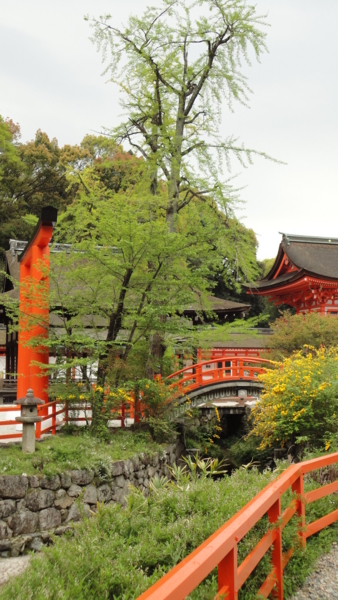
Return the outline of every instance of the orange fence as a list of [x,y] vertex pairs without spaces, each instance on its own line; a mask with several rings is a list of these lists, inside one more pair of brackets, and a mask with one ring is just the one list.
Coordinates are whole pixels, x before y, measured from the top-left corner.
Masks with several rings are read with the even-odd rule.
[[[0,426],[18,425],[18,422],[14,419],[10,420],[3,420],[1,419],[2,415],[2,413],[13,412],[17,413],[18,417],[20,413],[18,407],[8,406],[1,406],[0,409]],[[19,433],[3,434],[0,433],[0,440],[13,439],[22,437],[22,432]]]
[[[218,593],[215,599],[237,600],[238,592],[265,554],[272,548],[272,560],[273,568],[257,593],[266,599],[274,589],[274,597],[283,600],[283,571],[295,550],[291,549],[286,553],[282,554],[282,533],[284,528],[294,515],[298,516],[298,535],[301,546],[305,547],[307,538],[338,520],[338,509],[305,526],[305,505],[338,491],[338,481],[329,484],[304,494],[303,476],[308,473],[338,462],[338,452],[326,456],[290,466],[274,481],[265,488],[200,546],[143,594],[139,596],[139,600],[182,600],[196,588],[211,572],[214,568],[218,567]],[[266,513],[272,526],[241,564],[237,565],[237,545]],[[281,506],[281,496],[291,488],[294,493],[294,497],[288,507],[282,513]]]
[[271,361],[266,359],[256,358],[230,356],[225,359],[213,359],[189,366],[178,371],[167,377],[168,380],[174,380],[173,385],[177,386],[179,391],[188,392],[204,386],[222,381],[228,381],[253,380],[257,378],[259,374],[265,372],[266,366],[271,365]]
[[[64,423],[68,424],[72,422],[77,423],[84,422],[88,423],[92,420],[91,416],[71,416],[73,410],[81,412],[91,411],[90,405],[69,403],[69,402],[60,403],[60,401],[53,401],[38,406],[38,416],[42,416],[42,421],[36,423],[35,435],[36,439],[40,439],[42,435],[49,433],[56,434],[56,427]],[[136,408],[134,402],[131,402],[129,410],[123,402],[117,413],[112,415],[112,420],[121,420],[121,426],[123,429],[127,418],[134,419],[135,422],[139,422],[142,414],[142,408],[138,402]],[[14,418],[5,420],[1,418],[1,413],[16,413],[16,417],[20,415],[20,406],[5,405],[0,407],[0,426],[20,425]],[[22,432],[2,434],[0,429],[0,440],[7,440],[11,439],[22,438]],[[44,426],[46,421],[51,421],[51,424]],[[64,415],[61,419],[57,420],[58,415]],[[44,414],[47,409],[48,414]]]

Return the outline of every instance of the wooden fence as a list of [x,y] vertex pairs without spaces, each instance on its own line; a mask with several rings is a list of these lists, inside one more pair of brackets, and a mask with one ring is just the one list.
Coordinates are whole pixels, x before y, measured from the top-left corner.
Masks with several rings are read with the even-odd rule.
[[[283,571],[294,552],[293,548],[283,554],[282,549],[282,531],[294,515],[298,515],[298,536],[300,544],[305,548],[307,538],[338,520],[338,509],[305,526],[306,505],[338,491],[338,480],[304,494],[304,475],[321,468],[338,463],[338,452],[327,456],[289,466],[275,481],[267,486],[236,514],[194,551],[150,588],[140,596],[138,600],[184,600],[217,566],[218,570],[218,593],[215,600],[237,600],[238,592],[265,554],[272,548],[272,569],[265,581],[257,592],[261,597],[268,598],[269,594],[274,590],[274,597],[283,600]],[[237,545],[265,514],[267,514],[271,527],[240,565],[237,564]],[[291,488],[294,497],[285,510],[281,511],[281,498]]]

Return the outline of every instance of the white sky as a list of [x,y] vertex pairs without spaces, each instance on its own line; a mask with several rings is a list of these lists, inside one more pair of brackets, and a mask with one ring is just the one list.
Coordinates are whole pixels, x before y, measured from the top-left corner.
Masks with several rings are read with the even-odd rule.
[[[248,146],[263,151],[286,162],[286,167],[257,158],[254,165],[244,171],[234,163],[233,174],[239,173],[238,186],[244,186],[242,197],[245,203],[236,214],[257,233],[260,245],[259,258],[275,257],[280,239],[279,231],[308,235],[338,237],[338,174],[337,170],[338,100],[338,38],[336,30],[338,19],[338,0],[256,0],[259,13],[268,13],[268,21],[271,25],[268,34],[269,55],[263,56],[261,63],[248,70],[249,83],[254,92],[249,110],[240,106],[235,107],[235,114],[230,114],[225,108],[222,129],[224,135],[235,134]],[[39,128],[58,139],[60,145],[79,143],[86,133],[99,132],[102,126],[112,127],[118,123],[119,110],[117,89],[100,75],[103,69],[100,56],[88,38],[90,34],[89,24],[82,19],[85,14],[96,16],[108,12],[113,15],[117,23],[125,21],[131,12],[142,12],[152,0],[20,0],[0,0],[0,114],[21,124],[23,141],[31,139]]]

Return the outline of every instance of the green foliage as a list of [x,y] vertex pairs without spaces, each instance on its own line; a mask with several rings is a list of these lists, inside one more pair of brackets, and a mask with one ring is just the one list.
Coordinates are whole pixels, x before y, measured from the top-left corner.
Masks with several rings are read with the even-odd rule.
[[260,264],[261,266],[262,273],[262,277],[266,277],[270,271],[275,262],[275,258],[272,258],[268,259],[263,259]]
[[[215,481],[207,476],[191,477],[177,466],[175,472],[176,485],[169,484],[166,480],[152,482],[152,493],[145,499],[140,492],[132,490],[125,510],[117,505],[99,506],[96,516],[77,525],[73,535],[55,539],[54,546],[44,549],[41,557],[33,558],[25,574],[14,579],[2,590],[2,599],[35,600],[93,598],[131,600],[137,597],[213,533],[275,477],[276,473],[267,472],[260,475],[256,470],[239,470],[231,476]],[[289,598],[306,577],[318,556],[329,549],[330,542],[338,536],[336,525],[307,540],[307,551],[296,550],[284,573],[285,598]],[[239,600],[253,600],[262,581],[271,569],[269,553],[264,558],[239,593]],[[269,526],[265,516],[238,545],[238,564],[242,561],[258,542]],[[217,591],[217,574],[214,570],[189,597],[190,600],[202,600],[213,597]],[[307,518],[310,522],[328,512],[327,499],[324,498],[306,507]],[[296,523],[294,518],[283,531],[283,552],[295,543]],[[319,484],[307,477],[304,490],[312,489]],[[338,499],[334,494],[330,499],[330,511],[338,507]],[[290,494],[283,498],[283,506],[292,499]]]
[[111,133],[119,141],[125,140],[146,159],[151,179],[151,189],[156,193],[159,178],[167,181],[166,218],[172,231],[176,228],[175,217],[189,203],[198,199],[218,205],[228,212],[231,204],[229,198],[237,195],[229,180],[222,182],[220,177],[224,164],[229,168],[230,155],[235,155],[243,165],[251,162],[254,151],[246,148],[230,135],[225,139],[218,134],[222,107],[225,99],[231,111],[236,101],[247,104],[250,89],[241,70],[242,62],[250,63],[249,53],[259,59],[266,49],[264,28],[266,24],[264,18],[258,15],[254,6],[249,6],[245,0],[201,0],[197,2],[163,0],[159,7],[149,7],[141,17],[132,15],[124,29],[118,29],[111,20],[111,15],[91,20],[94,30],[93,41],[102,51],[112,81],[119,86],[123,94],[121,102],[126,120]]
[[337,387],[338,383],[338,348],[316,350],[307,346],[303,352],[299,352],[284,360],[283,364],[276,364],[277,368],[269,370],[264,374],[259,376],[260,381],[264,384],[264,391],[258,404],[252,409],[253,421],[253,428],[249,435],[259,437],[261,450],[276,445],[282,447],[295,444],[299,449],[307,445],[311,447],[329,449],[331,442],[338,433],[337,423],[338,407]]
[[[51,265],[49,303],[53,310],[56,327],[51,328],[47,344],[56,353],[56,363],[48,367],[55,375],[76,366],[91,371],[99,361],[100,382],[104,381],[107,370],[114,371],[115,382],[110,376],[111,385],[141,378],[149,366],[156,372],[161,366],[148,350],[150,339],[160,332],[162,344],[172,346],[174,335],[191,339],[191,344],[195,344],[197,331],[188,319],[183,318],[182,311],[195,301],[197,291],[201,310],[212,312],[208,305],[209,276],[221,268],[228,243],[222,219],[207,206],[188,205],[178,218],[176,233],[171,233],[168,229],[162,209],[162,195],[153,196],[145,192],[143,180],[124,191],[112,192],[99,181],[92,169],[88,168],[82,174],[75,202],[61,215],[55,238],[72,244],[70,251],[51,253]],[[36,298],[36,289],[31,289],[31,297]],[[209,329],[206,335],[216,334]]]
[[[42,206],[52,205],[62,212],[74,199],[83,169],[92,167],[98,179],[115,191],[125,187],[137,178],[140,160],[125,152],[111,140],[103,136],[86,135],[79,146],[65,146],[60,148],[56,139],[50,139],[46,133],[38,130],[34,139],[26,143],[20,142],[20,127],[9,119],[3,120],[0,115],[0,220],[1,224],[0,239],[0,253],[7,249],[10,238],[28,240],[32,233],[37,219],[40,215]],[[77,178],[70,182],[67,178],[67,172],[77,172]]]
[[270,326],[274,334],[269,339],[269,343],[271,350],[270,356],[276,360],[283,360],[283,357],[289,356],[295,351],[301,350],[305,344],[318,349],[322,346],[329,347],[338,345],[338,322],[335,317],[327,316],[316,312],[312,312],[304,314],[297,314],[293,315],[288,310]]
[[109,467],[113,461],[130,458],[141,452],[153,453],[159,451],[163,448],[160,444],[153,442],[148,432],[133,432],[119,429],[111,432],[108,442],[95,438],[84,428],[70,427],[70,434],[60,433],[36,444],[36,451],[33,456],[22,453],[21,446],[10,446],[0,448],[0,475],[19,474],[25,473],[29,475],[40,474],[58,474],[71,469],[93,469],[97,472],[108,471]]

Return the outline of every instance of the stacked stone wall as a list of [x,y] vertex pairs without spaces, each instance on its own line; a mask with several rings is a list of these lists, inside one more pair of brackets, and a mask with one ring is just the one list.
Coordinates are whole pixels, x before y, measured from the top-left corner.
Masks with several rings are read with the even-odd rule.
[[96,473],[92,470],[70,470],[54,476],[38,475],[0,475],[0,557],[17,556],[28,550],[39,551],[43,545],[51,542],[52,534],[61,535],[72,528],[72,523],[79,521],[85,516],[89,516],[97,509],[97,503],[119,503],[124,506],[131,483],[147,496],[152,478],[164,476],[171,478],[170,468],[182,454],[184,447],[180,442],[168,446],[162,451],[151,455],[144,453],[129,459],[112,463],[109,468]]

